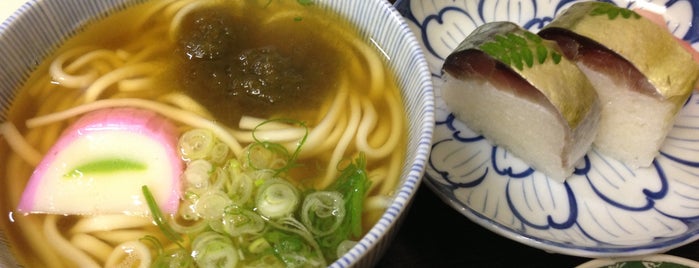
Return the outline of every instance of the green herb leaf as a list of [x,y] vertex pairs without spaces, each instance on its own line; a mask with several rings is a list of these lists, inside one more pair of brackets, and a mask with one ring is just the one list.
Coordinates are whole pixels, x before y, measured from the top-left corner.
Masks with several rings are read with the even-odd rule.
[[509,43],[510,41],[513,45],[512,48],[522,47],[526,47],[527,45],[527,40],[524,38],[513,33],[507,33],[506,36]]
[[637,19],[640,18],[640,15],[633,11],[628,9],[621,9],[620,12],[623,18],[632,18],[632,17]]
[[515,52],[510,54],[512,61],[512,63],[511,64],[515,66],[518,70],[523,70],[522,55],[521,57],[520,51],[512,51]]
[[344,241],[351,240],[356,240],[360,238],[362,234],[362,213],[364,209],[363,205],[371,183],[368,177],[366,167],[366,155],[361,152],[353,162],[344,162],[345,166],[341,168],[340,173],[335,182],[324,190],[329,191],[338,192],[344,198],[345,215],[339,226],[334,232],[318,237],[317,240],[325,256],[329,258],[336,255],[338,245]]
[[538,44],[536,47],[536,52],[539,65],[540,64],[544,63],[547,57],[548,52],[545,46],[541,44]]
[[537,44],[543,43],[542,42],[543,39],[539,36],[533,33],[529,32],[524,32],[524,37],[525,35],[526,39]]
[[[545,46],[542,38],[535,34],[526,31],[520,34],[512,33],[507,33],[503,35],[497,35],[493,37],[493,41],[487,42],[481,45],[479,49],[494,58],[505,64],[521,71],[525,67],[530,68],[537,64],[543,64],[548,57],[549,53],[553,54],[556,53]],[[560,58],[553,59],[555,64],[560,63]]]
[[498,56],[496,55],[502,55],[506,53],[506,49],[494,42],[490,42],[482,45],[481,45],[480,49],[489,55],[496,57]]
[[551,56],[554,62],[554,63],[558,64],[561,60],[562,57],[561,54],[557,53],[552,53]]
[[531,50],[527,48],[528,49],[521,49],[520,52],[522,56],[522,59],[527,66],[527,67],[531,68],[533,66],[534,62],[534,58],[533,54]]
[[621,15],[621,17],[627,19],[631,18],[635,19],[639,19],[641,16],[635,12],[631,10],[621,7],[616,6],[612,4],[601,4],[591,10],[589,14],[592,16],[596,16],[605,15],[611,20],[615,19]]

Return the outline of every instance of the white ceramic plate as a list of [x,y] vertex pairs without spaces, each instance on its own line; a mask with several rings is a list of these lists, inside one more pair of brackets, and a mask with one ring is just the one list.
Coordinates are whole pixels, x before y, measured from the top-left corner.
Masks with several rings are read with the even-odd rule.
[[699,262],[675,256],[662,254],[643,256],[632,258],[619,258],[597,259],[587,262],[576,267],[577,268],[610,268],[635,267],[671,268],[699,267]]
[[[471,1],[437,0],[402,0],[395,4],[406,18],[420,40],[431,68],[436,91],[436,126],[431,154],[426,173],[426,183],[450,205],[471,220],[498,234],[531,246],[551,252],[594,258],[640,255],[662,252],[696,240],[699,236],[699,95],[694,94],[682,110],[658,157],[650,168],[634,170],[595,151],[590,151],[573,176],[564,183],[558,183],[535,171],[518,159],[501,148],[491,146],[484,138],[475,134],[452,116],[440,96],[440,68],[444,58],[474,29],[485,22],[509,20],[535,32],[576,0],[532,0],[528,1],[486,0]],[[669,28],[675,35],[691,42],[698,49],[699,32],[699,2],[687,0],[629,2],[616,0],[615,4],[627,7],[643,6],[665,12]]]

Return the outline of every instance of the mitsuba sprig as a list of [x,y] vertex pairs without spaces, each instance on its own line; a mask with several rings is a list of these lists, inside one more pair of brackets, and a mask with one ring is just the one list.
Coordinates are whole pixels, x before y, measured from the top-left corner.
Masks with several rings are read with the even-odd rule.
[[509,32],[505,34],[498,34],[494,36],[492,41],[487,42],[479,46],[479,49],[503,63],[516,68],[521,71],[526,67],[531,68],[535,64],[543,64],[549,57],[557,65],[561,59],[561,54],[548,48],[544,43],[542,38],[537,35],[527,31],[522,31],[518,33]]

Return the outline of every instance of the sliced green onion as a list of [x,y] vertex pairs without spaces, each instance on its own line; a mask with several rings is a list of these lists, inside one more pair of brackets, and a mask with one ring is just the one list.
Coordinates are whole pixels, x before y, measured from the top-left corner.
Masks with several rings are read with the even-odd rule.
[[252,179],[246,174],[243,174],[231,179],[227,192],[233,203],[239,205],[244,205],[250,200],[253,195],[254,187],[254,183]]
[[247,203],[252,197],[255,186],[253,180],[247,173],[243,173],[239,162],[233,159],[229,163],[227,166],[228,176],[229,178],[224,186],[224,189],[234,204],[239,205],[243,205]]
[[226,183],[230,180],[228,171],[221,167],[216,167],[211,177],[210,178],[211,185],[210,185],[208,190],[211,191],[223,191]]
[[211,172],[213,171],[213,166],[209,161],[202,159],[198,159],[188,163],[187,167],[183,174],[184,180],[188,186],[196,188],[204,188],[208,187]]
[[144,242],[148,242],[152,243],[155,248],[158,255],[162,254],[164,250],[164,249],[161,242],[154,236],[150,235],[145,235],[145,236],[139,239],[139,241]]
[[154,260],[150,267],[159,268],[188,268],[194,266],[194,261],[187,250],[180,248],[178,248],[158,255]]
[[209,231],[198,235],[192,242],[192,251],[191,255],[198,266],[199,267],[214,267],[231,268],[236,267],[239,260],[238,250],[229,237],[218,233]]
[[[253,168],[261,168],[265,166],[259,164],[262,164],[266,163],[266,167],[273,169],[277,175],[287,171],[292,168],[300,152],[302,146],[305,142],[308,136],[308,127],[302,122],[297,120],[283,119],[273,119],[262,122],[253,129],[252,134],[255,143],[252,143],[249,147],[259,150],[263,149],[268,151],[272,155],[277,155],[277,159],[267,159],[268,161],[259,163],[254,160],[264,160],[266,157],[256,158],[260,156],[251,159],[249,156],[250,162]],[[292,125],[297,125],[303,128],[305,133],[297,143],[295,151],[291,154],[288,151],[283,145],[276,143],[261,140],[257,137],[256,132],[258,129],[263,130],[266,125],[279,123],[280,122]],[[284,161],[279,161],[280,158]]]
[[[355,161],[346,161],[335,183],[326,189],[308,193],[305,199],[301,201],[301,194],[291,181],[286,180],[287,171],[293,167],[308,133],[301,138],[295,151],[291,153],[281,144],[259,140],[254,131],[279,120],[269,120],[260,124],[252,130],[254,142],[245,149],[243,158],[230,160],[230,149],[216,138],[211,131],[199,129],[188,131],[180,138],[180,151],[188,164],[182,176],[185,189],[178,219],[172,222],[165,221],[152,196],[146,198],[156,223],[168,239],[175,241],[180,246],[180,250],[166,252],[152,240],[159,254],[152,267],[233,267],[244,261],[247,266],[301,267],[326,265],[326,259],[333,259],[345,253],[357,243],[351,240],[361,235],[361,213],[370,182],[366,172],[366,158],[361,152]],[[180,244],[182,234],[191,235],[191,251],[185,251]],[[144,186],[144,196],[150,195],[148,189]],[[302,122],[288,121],[301,126],[305,128]]]
[[282,268],[287,267],[279,258],[272,253],[268,253],[270,254],[265,254],[258,257],[257,259],[249,261],[245,267],[248,268]]
[[194,205],[195,212],[201,217],[206,220],[217,220],[223,217],[224,212],[225,208],[231,205],[232,203],[226,194],[222,192],[217,191],[213,192],[208,192],[202,195],[199,199]]
[[358,243],[357,241],[349,240],[343,240],[338,246],[336,252],[336,254],[338,258],[341,256],[342,256],[348,252]]
[[165,237],[181,246],[179,243],[182,239],[170,226],[165,218],[164,218],[160,209],[148,187],[145,184],[142,188],[143,195],[146,202],[151,212],[153,220],[165,236]]
[[222,231],[232,236],[236,237],[245,234],[257,235],[262,233],[264,230],[266,225],[264,219],[261,218],[259,214],[249,210],[235,206],[227,207],[222,218]]
[[257,170],[247,171],[246,174],[251,177],[257,187],[261,185],[265,182],[267,181],[275,178],[275,174],[274,171],[268,169],[264,169],[262,170]]
[[224,143],[220,142],[215,142],[209,153],[209,155],[208,159],[209,159],[214,163],[220,164],[225,162],[228,156],[230,150],[228,146]]
[[266,233],[265,237],[272,245],[276,255],[282,259],[288,267],[296,267],[300,264],[313,267],[327,267],[325,258],[320,247],[312,235],[304,225],[293,217],[287,216],[274,221],[272,219],[268,222],[274,229]]
[[345,205],[345,201],[341,193],[334,191],[319,191],[308,194],[305,198],[301,211],[301,219],[305,226],[308,227],[310,232],[317,236],[322,236],[327,235],[337,230],[341,225],[345,217],[346,212]]
[[195,205],[199,198],[199,194],[195,192],[188,188],[183,194],[183,199],[178,209],[178,215],[184,219],[188,221],[194,221],[199,220],[199,216],[196,212]]
[[261,237],[251,242],[248,247],[248,251],[252,253],[261,253],[270,248],[272,248],[270,244],[265,238]]
[[266,169],[279,170],[285,168],[289,162],[289,154],[285,147],[281,146],[280,144],[272,143],[257,142],[249,145],[246,149],[247,161],[247,165],[252,168],[257,170]]
[[178,141],[178,146],[181,154],[184,159],[189,160],[203,159],[209,154],[216,143],[215,137],[212,131],[207,129],[201,129],[197,128],[188,131],[181,135]]
[[255,201],[257,211],[263,216],[273,219],[280,218],[291,214],[296,210],[300,197],[296,188],[287,181],[282,179],[270,179],[260,186]]
[[185,218],[185,222],[181,223],[176,220],[171,221],[170,224],[171,228],[177,232],[183,234],[196,234],[201,232],[205,230],[209,225],[207,221],[201,220],[186,220]]

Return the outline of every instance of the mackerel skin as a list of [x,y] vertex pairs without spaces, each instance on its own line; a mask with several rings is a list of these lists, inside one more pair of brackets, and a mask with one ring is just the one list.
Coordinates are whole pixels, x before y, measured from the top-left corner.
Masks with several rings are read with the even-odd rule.
[[513,23],[504,21],[485,23],[472,32],[445,60],[443,71],[458,79],[478,78],[487,80],[496,85],[503,90],[509,90],[517,95],[556,111],[569,128],[575,129],[585,116],[589,113],[593,103],[597,101],[597,94],[585,75],[581,72],[574,63],[561,56],[562,53],[556,42],[543,39]]

